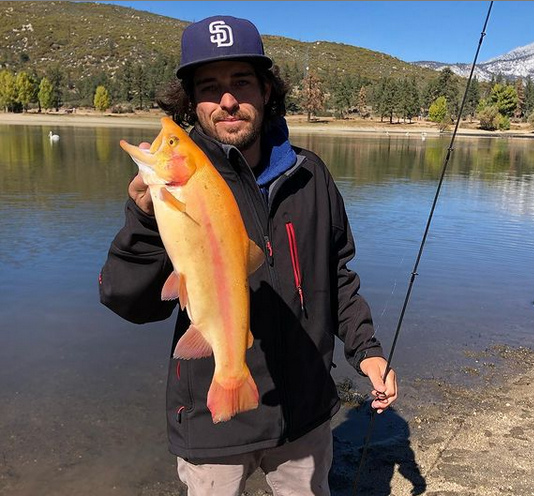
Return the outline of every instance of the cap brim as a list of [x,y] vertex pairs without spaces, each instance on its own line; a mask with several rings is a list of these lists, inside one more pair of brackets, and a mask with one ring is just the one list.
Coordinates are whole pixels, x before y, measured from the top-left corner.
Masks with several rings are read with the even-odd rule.
[[183,79],[195,69],[202,65],[212,62],[223,61],[237,61],[242,60],[262,67],[268,69],[272,67],[273,63],[269,57],[255,54],[243,54],[241,55],[224,56],[216,57],[212,57],[197,61],[178,67],[176,75],[179,79]]

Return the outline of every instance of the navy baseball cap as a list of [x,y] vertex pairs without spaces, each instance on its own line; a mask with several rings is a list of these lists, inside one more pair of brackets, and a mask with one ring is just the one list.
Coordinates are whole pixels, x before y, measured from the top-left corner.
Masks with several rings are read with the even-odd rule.
[[269,69],[272,65],[272,60],[265,55],[262,39],[256,27],[248,20],[227,16],[213,16],[189,25],[183,32],[181,47],[181,61],[176,73],[178,78],[183,78],[189,70],[201,64],[223,60],[245,60]]

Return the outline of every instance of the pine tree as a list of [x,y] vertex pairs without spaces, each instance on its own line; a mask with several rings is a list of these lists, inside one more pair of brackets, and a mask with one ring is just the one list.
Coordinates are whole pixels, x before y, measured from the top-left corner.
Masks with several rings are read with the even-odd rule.
[[38,106],[38,111],[40,114],[41,110],[41,107],[40,102],[38,97],[40,81],[41,79],[34,73],[36,72],[32,72],[29,76],[32,86],[32,93],[30,103],[36,103]]
[[395,113],[398,105],[397,90],[397,84],[394,80],[390,78],[386,78],[383,90],[381,101],[381,111],[384,116],[389,116],[389,122],[393,124],[393,116]]
[[514,112],[514,117],[519,119],[525,116],[525,91],[522,78],[518,78],[515,83],[515,88],[518,99],[516,109]]
[[534,83],[529,75],[526,80],[525,89],[525,108],[524,112],[526,116],[530,116],[534,110]]
[[420,100],[420,96],[416,81],[415,76],[413,76],[408,84],[407,92],[407,117],[411,123],[412,118],[418,116],[421,110]]
[[472,80],[469,86],[467,93],[466,100],[464,106],[463,112],[461,117],[465,119],[468,115],[471,122],[474,117],[475,117],[476,111],[480,101],[480,85],[476,76]]
[[367,91],[365,86],[361,86],[358,97],[358,112],[362,118],[366,118],[368,116],[367,105]]
[[441,95],[438,79],[434,78],[428,82],[423,91],[421,101],[423,108],[427,111],[432,103]]
[[121,101],[131,102],[133,98],[133,90],[134,82],[133,69],[130,60],[126,60],[118,76],[119,77],[120,97]]
[[497,108],[499,113],[510,118],[516,110],[518,99],[516,91],[514,87],[497,83],[493,88],[490,95],[490,100]]
[[374,85],[371,89],[371,98],[373,109],[374,115],[380,115],[381,119],[382,123],[384,115],[381,111],[382,107],[381,103],[382,101],[382,97],[385,85],[385,78],[381,78],[378,83]]
[[396,86],[394,92],[394,112],[397,118],[397,122],[399,122],[400,118],[403,118],[403,121],[406,122],[406,113],[407,91],[407,80],[405,77],[403,80],[399,80],[395,82]]
[[393,115],[396,109],[397,87],[395,81],[388,77],[383,77],[373,92],[374,108],[375,112],[379,114],[381,118],[382,123],[385,117],[388,116],[391,124],[393,121]]
[[148,83],[147,74],[142,64],[137,64],[133,69],[134,94],[136,95],[138,103],[138,108],[143,109],[145,103],[148,98]]
[[311,72],[309,72],[302,82],[301,103],[302,108],[307,112],[307,121],[311,122],[311,115],[317,112],[323,108],[325,97],[319,79]]
[[441,71],[440,75],[438,78],[439,95],[444,96],[447,102],[447,109],[451,117],[455,120],[458,116],[459,106],[459,100],[458,102],[459,94],[458,85],[456,81],[455,76],[451,69],[446,68]]
[[354,88],[352,79],[349,75],[345,75],[340,79],[337,82],[332,93],[334,107],[340,117],[343,118],[349,110],[351,108],[354,95]]
[[64,77],[59,65],[55,65],[47,71],[47,77],[52,86],[52,106],[58,111],[63,102],[63,81]]

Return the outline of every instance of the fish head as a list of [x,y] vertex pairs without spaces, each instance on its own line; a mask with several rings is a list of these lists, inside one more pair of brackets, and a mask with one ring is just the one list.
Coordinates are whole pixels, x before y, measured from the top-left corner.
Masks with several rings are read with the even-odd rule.
[[165,117],[161,119],[162,129],[151,145],[149,149],[143,148],[130,144],[124,140],[120,140],[120,145],[131,157],[138,166],[142,177],[147,185],[158,184],[164,184],[174,186],[183,186],[195,172],[196,168],[192,152],[194,144],[188,134],[170,118]]

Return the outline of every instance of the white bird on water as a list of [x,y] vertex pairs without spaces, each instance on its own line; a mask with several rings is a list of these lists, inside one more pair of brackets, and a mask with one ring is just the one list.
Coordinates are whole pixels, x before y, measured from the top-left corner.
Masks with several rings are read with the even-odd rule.
[[51,130],[49,133],[49,137],[51,142],[55,142],[59,141],[60,137],[59,135],[51,133],[53,132]]

